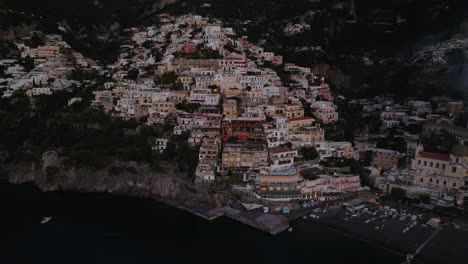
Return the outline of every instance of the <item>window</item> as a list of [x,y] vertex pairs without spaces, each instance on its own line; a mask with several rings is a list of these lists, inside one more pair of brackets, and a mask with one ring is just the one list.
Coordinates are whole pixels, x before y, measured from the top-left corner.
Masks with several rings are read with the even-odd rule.
[[421,160],[418,160],[418,165],[421,165]]
[[459,158],[457,156],[456,160],[456,163],[459,163]]
[[454,184],[451,186],[456,187],[456,183],[452,183]]
[[452,172],[455,173],[456,171],[456,167],[452,167]]
[[447,182],[445,181],[443,181],[443,185],[447,185]]
[[431,177],[429,180],[429,182],[431,182],[432,184],[433,181]]
[[439,179],[438,180],[437,178],[436,183],[439,184]]
[[[420,182],[424,182],[424,179],[422,178],[420,178]],[[468,185],[468,184],[467,183],[467,185]]]
[[436,168],[439,168],[439,163],[436,163]]
[[430,162],[430,167],[433,167],[433,162]]
[[424,166],[427,166],[427,161],[424,161]]
[[444,170],[446,168],[446,164],[443,164],[442,167]]

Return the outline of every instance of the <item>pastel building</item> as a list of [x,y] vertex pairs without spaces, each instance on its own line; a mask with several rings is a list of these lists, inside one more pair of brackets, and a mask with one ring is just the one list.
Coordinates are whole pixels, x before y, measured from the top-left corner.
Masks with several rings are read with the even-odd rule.
[[337,121],[338,121],[338,114],[336,111],[337,107],[336,106],[333,102],[323,101],[316,101],[318,102],[313,102],[311,105],[311,110],[315,117],[325,124],[333,123]]

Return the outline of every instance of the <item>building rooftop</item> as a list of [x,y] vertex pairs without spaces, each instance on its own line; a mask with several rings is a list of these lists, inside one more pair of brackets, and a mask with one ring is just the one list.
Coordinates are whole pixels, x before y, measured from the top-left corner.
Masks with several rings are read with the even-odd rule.
[[309,117],[298,117],[294,118],[290,118],[289,121],[297,121],[308,120],[312,120],[315,118]]
[[424,158],[440,160],[444,161],[448,161],[449,159],[449,154],[437,153],[421,151],[419,152],[419,156]]
[[273,147],[275,148],[271,148],[270,151],[270,152],[275,154],[285,152],[289,152],[290,150],[284,147]]

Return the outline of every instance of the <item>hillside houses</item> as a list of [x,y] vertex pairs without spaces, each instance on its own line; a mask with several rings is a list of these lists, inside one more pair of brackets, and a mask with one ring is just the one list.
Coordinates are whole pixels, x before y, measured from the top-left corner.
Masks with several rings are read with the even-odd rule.
[[[8,91],[23,90],[30,96],[50,95],[60,88],[67,88],[73,84],[78,89],[85,84],[90,84],[94,98],[82,97],[81,103],[87,103],[94,109],[101,110],[113,118],[136,121],[138,130],[151,126],[156,136],[147,142],[158,157],[185,143],[193,152],[198,151],[198,165],[190,170],[197,186],[206,186],[228,177],[253,184],[253,190],[265,199],[289,200],[302,198],[318,192],[342,192],[353,189],[356,181],[350,176],[322,174],[321,180],[305,179],[297,168],[299,162],[304,162],[300,150],[316,148],[320,157],[313,162],[334,157],[350,159],[354,157],[352,142],[333,142],[325,139],[327,129],[321,124],[331,124],[339,120],[334,95],[325,80],[313,74],[311,68],[283,62],[283,55],[276,54],[248,41],[246,37],[237,36],[232,28],[224,27],[221,21],[196,15],[172,16],[164,14],[159,16],[159,25],[125,29],[128,38],[120,47],[120,53],[113,64],[102,67],[71,48],[58,37],[51,37],[36,48],[22,47],[21,56],[32,60],[35,69],[27,71],[24,66],[9,60],[0,60],[9,76],[7,87]],[[103,79],[98,83],[68,81],[69,73],[84,74],[91,71]],[[284,79],[284,72],[290,74],[290,78]]]

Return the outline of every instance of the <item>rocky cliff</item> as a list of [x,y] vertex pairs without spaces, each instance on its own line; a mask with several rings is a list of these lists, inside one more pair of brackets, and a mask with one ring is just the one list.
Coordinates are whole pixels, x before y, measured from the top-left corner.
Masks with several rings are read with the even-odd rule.
[[179,175],[175,168],[172,170],[165,168],[164,172],[155,172],[147,165],[134,162],[116,162],[110,166],[102,169],[80,168],[72,167],[64,168],[62,167],[55,170],[39,168],[34,162],[21,162],[13,165],[9,173],[9,182],[15,184],[33,183],[44,191],[57,191],[100,192],[120,194],[134,196],[169,200],[174,203],[189,207],[203,207],[210,208],[223,206],[233,201],[234,197],[230,194],[226,193],[213,193],[196,191],[190,182],[185,181],[181,175]]

